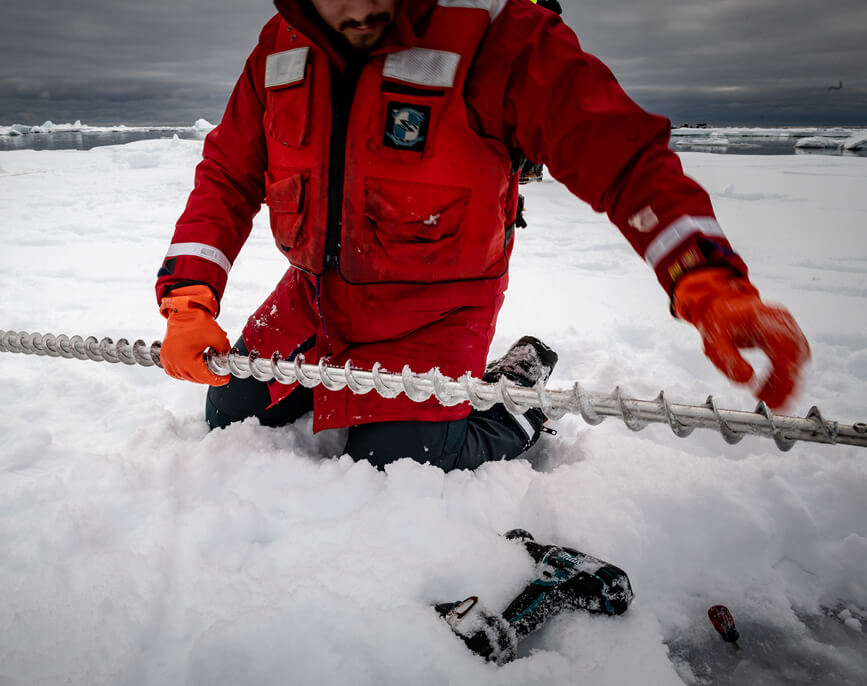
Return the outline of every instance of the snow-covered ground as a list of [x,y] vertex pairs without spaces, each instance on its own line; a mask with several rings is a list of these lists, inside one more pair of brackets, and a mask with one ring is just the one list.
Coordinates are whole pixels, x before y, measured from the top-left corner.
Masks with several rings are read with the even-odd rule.
[[[381,472],[341,455],[341,432],[310,436],[310,421],[274,430],[249,422],[209,435],[202,420],[203,388],[168,379],[159,370],[0,353],[0,685],[47,684],[516,684],[864,684],[867,674],[867,449],[802,443],[781,454],[771,441],[751,437],[732,447],[708,430],[680,440],[661,425],[634,434],[612,419],[593,429],[571,416],[554,423],[559,435],[542,442],[528,459],[449,474],[404,460]],[[159,340],[163,330],[151,286],[190,185],[201,142],[162,139],[90,151],[0,152],[0,329]],[[766,299],[783,302],[794,312],[812,343],[813,363],[790,413],[802,415],[815,403],[828,418],[850,423],[867,418],[867,158],[815,156],[757,157],[684,153],[685,168],[711,191],[720,218]],[[578,381],[601,392],[620,384],[631,397],[651,398],[662,388],[674,402],[702,403],[711,392],[723,408],[753,409],[748,391],[732,387],[705,360],[695,331],[669,317],[666,296],[614,228],[551,180],[526,187],[529,228],[518,233],[509,293],[491,355],[498,354],[523,333],[537,333],[561,354],[551,387]],[[622,618],[562,614],[522,646],[522,659],[499,669],[468,653],[429,605],[478,593],[490,606],[503,606],[532,573],[524,551],[498,534],[514,526],[604,558],[628,570],[638,596]],[[285,268],[262,215],[232,273],[220,321],[233,337]],[[742,635],[740,652],[720,640],[707,620],[706,609],[717,602],[730,607]]]

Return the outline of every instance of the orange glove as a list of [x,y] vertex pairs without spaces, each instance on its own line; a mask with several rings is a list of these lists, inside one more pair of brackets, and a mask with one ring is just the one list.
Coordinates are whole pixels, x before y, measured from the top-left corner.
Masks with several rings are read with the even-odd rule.
[[218,310],[218,303],[210,288],[204,285],[192,285],[174,289],[161,299],[160,311],[168,320],[166,332],[161,348],[161,362],[166,373],[175,378],[215,386],[226,385],[231,377],[216,375],[208,368],[202,353],[210,347],[221,353],[227,353],[231,347],[226,334],[216,322],[215,317]]
[[794,391],[802,368],[809,359],[810,351],[806,338],[791,314],[784,307],[766,304],[761,301],[757,290],[747,278],[738,276],[724,268],[703,268],[686,274],[678,280],[674,288],[672,301],[675,314],[696,326],[703,340],[705,353],[718,369],[734,382],[747,383],[754,378],[754,370],[741,355],[737,348],[759,348],[768,356],[771,366],[770,373],[755,395],[772,409],[780,409]]

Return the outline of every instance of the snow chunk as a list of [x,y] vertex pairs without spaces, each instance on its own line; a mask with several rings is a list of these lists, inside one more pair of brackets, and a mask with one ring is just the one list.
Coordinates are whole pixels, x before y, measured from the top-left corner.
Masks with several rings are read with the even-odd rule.
[[842,142],[838,139],[815,136],[811,136],[798,139],[793,147],[801,149],[835,149],[840,147]]
[[843,149],[848,150],[858,150],[867,149],[867,131],[863,131],[854,134],[844,141],[842,145]]
[[0,135],[13,136],[25,135],[31,131],[32,127],[19,124],[14,124],[10,126],[0,126]]
[[200,118],[194,123],[192,128],[198,131],[208,132],[216,128],[216,125],[211,123],[204,118]]
[[56,124],[50,120],[46,120],[41,126],[35,126],[30,129],[30,133],[60,133],[81,132],[89,128],[79,120],[77,120],[72,124],[68,123],[62,124]]

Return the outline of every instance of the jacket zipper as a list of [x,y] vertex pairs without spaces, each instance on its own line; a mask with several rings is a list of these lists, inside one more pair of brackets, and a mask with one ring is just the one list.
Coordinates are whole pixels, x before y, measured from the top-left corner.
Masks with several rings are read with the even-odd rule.
[[324,268],[338,267],[342,224],[342,214],[346,149],[350,111],[357,83],[363,64],[358,60],[351,60],[344,75],[334,64],[331,65],[330,82],[331,105],[332,115],[329,153],[327,217],[325,243]]

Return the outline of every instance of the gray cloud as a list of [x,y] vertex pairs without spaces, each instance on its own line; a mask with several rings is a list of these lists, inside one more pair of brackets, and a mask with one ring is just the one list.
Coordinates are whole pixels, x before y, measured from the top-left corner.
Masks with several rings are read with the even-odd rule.
[[88,123],[190,123],[200,116],[218,120],[230,91],[261,28],[275,10],[266,0],[189,0],[176,2],[154,0],[144,3],[120,3],[107,0],[82,0],[72,3],[9,1],[0,30],[0,122],[40,123],[47,118],[60,122],[79,118]]
[[[562,0],[566,22],[576,30],[584,48],[600,57],[611,67],[629,93],[644,106],[680,122],[783,124],[867,124],[867,4],[862,0],[831,0],[823,6],[803,0]],[[0,123],[82,120],[88,123],[189,123],[201,116],[216,121],[262,25],[274,11],[268,0],[151,0],[146,3],[122,3],[106,0],[80,0],[70,3],[6,0],[0,32]],[[840,79],[845,83],[841,91],[826,90]]]
[[[564,17],[577,32],[584,48],[604,59],[630,94],[642,105],[671,117],[675,122],[704,120],[720,123],[803,124],[867,124],[867,4],[861,0],[831,0],[824,5],[803,0],[706,0],[697,3],[680,0],[648,0],[620,2],[613,8],[603,0],[565,0]],[[845,83],[843,91],[826,90],[840,79]]]

